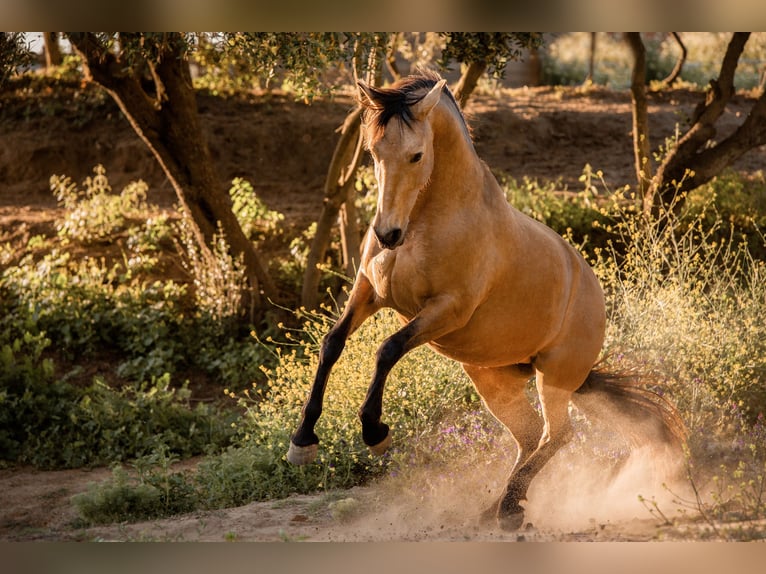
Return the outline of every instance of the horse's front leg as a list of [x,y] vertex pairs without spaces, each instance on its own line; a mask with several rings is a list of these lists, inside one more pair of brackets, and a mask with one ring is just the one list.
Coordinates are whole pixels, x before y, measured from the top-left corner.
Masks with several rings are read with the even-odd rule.
[[360,273],[357,278],[344,311],[338,321],[323,339],[320,351],[319,363],[309,395],[302,412],[302,417],[297,430],[293,435],[287,455],[287,460],[294,464],[301,465],[310,463],[316,458],[319,439],[313,430],[321,414],[325,389],[331,370],[343,351],[347,338],[371,315],[379,309],[373,288],[368,279]]
[[377,352],[375,370],[371,384],[359,412],[362,428],[363,439],[374,455],[382,455],[391,444],[389,426],[381,421],[383,392],[387,376],[395,364],[411,349],[440,337],[465,325],[471,315],[472,310],[466,307],[460,308],[453,297],[444,296],[434,299],[415,317],[401,329],[384,341]]

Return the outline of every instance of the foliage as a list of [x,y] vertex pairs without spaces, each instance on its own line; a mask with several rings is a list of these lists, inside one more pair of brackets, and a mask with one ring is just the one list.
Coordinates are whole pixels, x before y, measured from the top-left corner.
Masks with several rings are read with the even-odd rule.
[[52,176],[50,180],[51,189],[60,206],[66,210],[66,216],[57,225],[59,236],[88,243],[98,240],[102,240],[126,228],[126,217],[135,216],[147,211],[146,194],[148,187],[143,181],[135,181],[126,186],[119,195],[113,195],[103,165],[97,165],[93,170],[95,175],[84,180],[82,189],[78,189],[77,185],[68,177],[57,175]]
[[89,387],[78,387],[54,376],[53,362],[42,358],[42,353],[51,343],[44,336],[25,333],[23,337],[4,342],[0,348],[0,441],[3,462],[20,462],[42,468],[74,468],[107,464],[144,455],[161,446],[185,458],[228,443],[229,430],[221,416],[208,406],[190,407],[188,388],[171,389],[169,375],[150,381],[115,390],[98,377]]
[[503,78],[507,63],[521,58],[523,50],[543,46],[543,37],[541,33],[502,32],[482,33],[450,32],[443,34],[445,43],[439,64],[446,69],[451,60],[462,62],[486,62],[488,71],[495,77]]
[[280,222],[284,221],[284,215],[267,207],[254,191],[252,184],[242,178],[234,178],[229,193],[232,200],[234,213],[239,221],[246,236],[252,240],[263,240],[266,235],[275,235],[279,233]]
[[183,320],[181,305],[184,288],[173,281],[130,284],[119,263],[109,267],[105,262],[91,259],[73,260],[69,253],[53,250],[35,262],[31,254],[24,257],[17,266],[7,269],[0,277],[0,290],[3,294],[6,313],[0,323],[7,328],[23,326],[34,334],[43,333],[53,341],[56,349],[71,359],[81,354],[93,356],[99,349],[109,348],[122,354],[122,361],[117,364],[117,373],[139,379],[175,371],[184,356],[184,341],[177,336]]
[[[57,223],[61,245],[44,243],[41,256],[38,239],[30,240],[27,254],[0,274],[1,309],[0,326],[16,337],[27,331],[35,335],[43,332],[59,353],[72,362],[79,356],[93,358],[105,353],[116,358],[116,375],[132,381],[141,381],[190,369],[222,378],[234,388],[250,385],[259,373],[257,369],[267,356],[263,348],[252,341],[237,321],[232,321],[243,288],[240,268],[229,254],[223,237],[219,234],[211,262],[203,260],[182,221],[172,225],[167,216],[146,217],[142,183],[130,183],[119,197],[109,193],[108,181],[102,168],[96,167],[96,177],[86,179],[82,192],[67,178],[59,177],[55,186],[61,202],[66,206],[64,218]],[[150,277],[172,244],[171,237],[186,236],[185,247],[179,244],[183,262],[191,272],[194,304],[190,311],[188,285]],[[72,244],[91,244],[95,237],[112,240],[123,232],[127,237],[119,243],[123,250],[121,259],[75,257]]]
[[327,74],[328,69],[336,69],[344,65],[361,73],[375,60],[369,57],[374,51],[382,56],[388,35],[371,33],[235,32],[199,36],[195,58],[204,72],[196,82],[198,87],[208,89],[214,93],[229,93],[262,85],[268,88],[276,81],[283,82],[299,97],[309,100],[317,95],[333,91],[336,87],[332,76]]
[[217,232],[213,240],[213,249],[212,253],[202,249],[192,231],[188,214],[183,213],[180,223],[176,227],[179,238],[178,248],[182,258],[182,263],[192,279],[196,307],[201,315],[210,319],[212,323],[222,327],[237,316],[246,285],[241,257],[237,258],[232,257],[223,231],[219,224]]
[[405,461],[423,457],[427,451],[432,464],[436,455],[446,461],[462,443],[458,437],[474,430],[452,428],[443,432],[455,438],[455,445],[442,445],[442,451],[431,452],[430,437],[434,427],[466,410],[477,411],[479,400],[467,378],[458,365],[423,348],[408,354],[391,373],[386,388],[385,416],[395,436],[392,452],[381,458],[374,458],[363,443],[356,413],[372,373],[375,349],[399,324],[391,313],[383,313],[365,323],[349,342],[334,370],[327,392],[324,414],[317,428],[322,441],[317,464],[301,467],[290,465],[285,458],[292,430],[296,424],[315,368],[320,339],[330,326],[331,318],[325,314],[302,314],[303,326],[292,338],[295,346],[277,351],[279,360],[273,369],[267,369],[268,385],[240,393],[228,392],[245,414],[236,422],[237,443],[220,455],[210,456],[201,462],[194,477],[187,477],[203,507],[218,508],[244,504],[250,501],[284,497],[297,492],[303,493],[349,487],[403,466]]
[[2,87],[9,78],[15,74],[18,68],[31,65],[33,60],[33,56],[27,44],[23,33],[15,32],[0,32],[0,87]]
[[746,245],[735,236],[716,239],[725,224],[719,219],[709,227],[702,215],[678,215],[670,208],[658,218],[649,220],[632,204],[617,209],[621,216],[610,229],[616,235],[607,249],[599,252],[596,268],[606,292],[610,315],[607,347],[631,349],[642,370],[652,372],[667,382],[691,429],[696,432],[720,427],[726,423],[723,414],[731,404],[739,405],[755,417],[766,409],[766,396],[762,382],[766,373],[755,359],[766,352],[764,271],[764,262],[753,258]]

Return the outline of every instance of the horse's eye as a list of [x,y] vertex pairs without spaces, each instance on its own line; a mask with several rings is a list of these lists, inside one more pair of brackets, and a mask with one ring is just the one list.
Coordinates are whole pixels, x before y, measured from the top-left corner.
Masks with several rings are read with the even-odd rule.
[[422,158],[423,155],[420,151],[412,156],[410,163],[418,163]]

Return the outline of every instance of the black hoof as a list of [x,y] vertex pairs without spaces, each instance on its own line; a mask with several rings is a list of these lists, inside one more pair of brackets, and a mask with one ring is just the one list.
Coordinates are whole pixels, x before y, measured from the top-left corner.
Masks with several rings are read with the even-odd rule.
[[379,455],[386,451],[391,442],[390,431],[389,426],[384,423],[379,422],[373,423],[363,424],[362,431],[362,437],[364,442],[374,454]]
[[502,515],[497,515],[497,524],[502,530],[509,531],[516,531],[520,529],[524,522],[524,511],[515,513]]
[[517,502],[510,502],[503,499],[494,503],[480,514],[480,521],[483,525],[490,526],[496,525],[503,530],[510,531],[518,530],[523,526],[524,520],[524,508]]

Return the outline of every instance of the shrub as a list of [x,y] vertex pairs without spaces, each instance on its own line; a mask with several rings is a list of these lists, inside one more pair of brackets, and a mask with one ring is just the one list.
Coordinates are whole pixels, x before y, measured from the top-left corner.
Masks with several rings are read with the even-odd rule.
[[762,383],[766,372],[754,358],[766,353],[764,263],[752,257],[746,244],[735,237],[720,234],[726,224],[719,218],[708,225],[709,209],[685,219],[669,207],[657,219],[648,219],[632,204],[622,210],[612,228],[616,236],[608,249],[600,252],[596,268],[606,292],[610,316],[606,346],[623,350],[628,349],[642,367],[666,380],[693,430],[702,431],[725,426],[725,413],[731,403],[738,404],[755,417],[766,408],[766,395]]
[[65,208],[66,216],[56,224],[60,237],[81,241],[86,243],[104,239],[126,227],[126,218],[147,210],[146,193],[148,186],[140,180],[127,185],[119,195],[113,195],[104,167],[98,164],[94,169],[94,176],[85,178],[82,190],[68,177],[55,175],[50,178],[51,188],[60,206]]
[[[35,372],[11,385],[4,379],[0,399],[0,443],[4,444],[2,461],[18,462],[48,469],[103,465],[143,456],[162,446],[178,456],[187,457],[200,454],[227,444],[231,431],[224,417],[209,406],[201,404],[192,408],[188,401],[189,393],[185,385],[179,389],[170,388],[170,376],[117,390],[100,380],[85,388],[54,379],[47,369],[42,376]],[[9,354],[5,346],[2,357],[5,368],[10,355],[11,371],[22,372],[16,365],[29,361],[19,352]]]
[[262,240],[268,235],[275,235],[280,231],[279,226],[284,219],[284,215],[274,210],[269,210],[255,192],[252,185],[242,178],[234,178],[229,193],[232,200],[232,208],[246,236],[252,240]]

